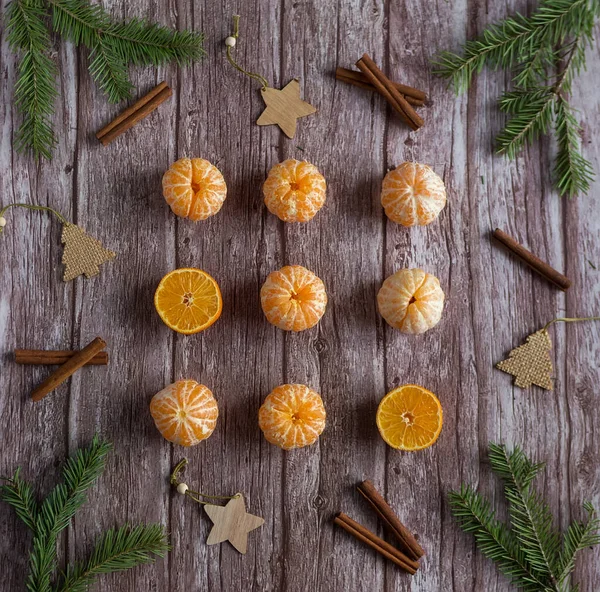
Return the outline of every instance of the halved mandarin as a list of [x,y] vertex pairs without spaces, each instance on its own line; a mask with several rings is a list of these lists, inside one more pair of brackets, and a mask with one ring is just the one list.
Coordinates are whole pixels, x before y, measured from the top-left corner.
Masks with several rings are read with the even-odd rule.
[[259,411],[259,425],[267,441],[286,450],[307,446],[316,442],[325,427],[326,415],[325,409],[320,395],[306,385],[298,384],[285,384],[277,387],[267,396]]
[[195,221],[203,220],[217,213],[221,208],[226,197],[227,189],[223,176],[219,170],[208,161],[200,158],[183,158],[172,164],[162,178],[163,194],[171,209],[177,216]]
[[281,329],[298,332],[312,327],[318,323],[325,311],[327,303],[327,295],[322,280],[309,270],[301,266],[294,265],[284,267],[270,274],[261,288],[261,306],[268,321]]
[[306,222],[312,219],[325,203],[326,193],[326,181],[315,165],[308,162],[289,159],[272,167],[263,186],[264,201],[269,211],[285,222]]
[[184,334],[193,334],[204,330],[210,326],[220,317],[222,310],[222,296],[218,285],[215,279],[203,270],[192,268],[182,268],[173,271],[164,276],[156,290],[154,298],[154,305],[159,315],[165,324],[175,331]]
[[377,409],[376,422],[381,436],[387,444],[394,448],[407,451],[414,451],[429,447],[437,440],[441,432],[443,423],[443,413],[440,401],[432,392],[418,385],[410,384],[398,387],[387,394],[381,401]]
[[446,189],[443,181],[429,166],[413,162],[405,162],[387,173],[382,183],[381,202],[387,216],[393,221],[404,226],[425,225],[429,224],[436,219],[446,204]]

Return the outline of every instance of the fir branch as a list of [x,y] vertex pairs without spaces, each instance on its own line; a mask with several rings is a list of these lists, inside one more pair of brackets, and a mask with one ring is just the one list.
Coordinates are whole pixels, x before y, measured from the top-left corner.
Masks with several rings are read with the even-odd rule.
[[487,28],[479,39],[465,42],[462,55],[451,52],[443,52],[434,59],[435,73],[451,80],[457,93],[461,94],[469,88],[473,75],[480,72],[486,64],[493,69],[512,67],[516,62],[523,62],[535,55],[542,47],[560,42],[568,35],[577,34],[582,21],[588,13],[590,0],[544,0],[536,12],[529,18],[518,14]]
[[587,193],[595,176],[591,163],[584,158],[579,149],[580,139],[580,127],[572,112],[570,105],[562,96],[558,96],[556,103],[555,132],[558,146],[558,152],[555,163],[554,170],[555,183],[560,194],[571,197],[579,193]]
[[130,98],[133,87],[128,76],[127,65],[109,44],[105,43],[103,38],[99,37],[97,42],[90,55],[91,61],[89,67],[90,74],[99,87],[107,96],[109,102],[116,103],[128,98]]
[[41,0],[14,0],[7,6],[6,19],[9,45],[13,51],[22,54],[18,66],[18,74],[15,86],[15,102],[23,116],[23,120],[16,133],[15,142],[16,148],[21,151],[30,147],[36,158],[41,157],[50,158],[56,141],[52,129],[51,118],[54,111],[54,102],[57,94],[55,83],[57,68],[46,52],[51,45],[49,35],[44,22],[46,13]]
[[524,555],[531,566],[549,580],[555,586],[558,580],[560,540],[553,527],[553,520],[549,507],[531,488],[531,482],[541,467],[530,462],[518,446],[510,455],[504,446],[490,446],[490,459],[492,470],[501,477],[505,484],[505,495],[509,503],[509,509],[513,531],[520,541]]
[[38,505],[35,499],[31,485],[20,478],[20,469],[17,470],[12,478],[3,478],[7,482],[0,487],[0,499],[12,506],[19,518],[33,531],[35,531],[38,512]]
[[64,483],[57,485],[40,506],[33,543],[33,549],[30,556],[30,573],[27,580],[27,586],[30,592],[50,592],[50,581],[55,567],[57,538],[60,532],[67,527],[76,512],[86,500],[86,492],[104,470],[106,456],[111,449],[111,445],[95,436],[89,448],[80,450],[66,461],[63,471]]
[[585,52],[592,42],[595,21],[600,15],[600,0],[543,0],[531,18],[519,14],[485,30],[480,39],[466,42],[462,55],[445,52],[434,62],[440,75],[452,79],[457,93],[467,90],[474,73],[479,72],[486,64],[494,68],[516,68],[513,91],[504,93],[500,100],[500,109],[513,115],[497,138],[497,151],[514,159],[525,145],[554,128],[559,147],[558,157],[554,169],[555,185],[561,195],[573,195],[579,192],[587,193],[593,174],[591,164],[579,153],[578,126],[566,97],[570,93],[574,79],[585,67]]
[[590,503],[584,503],[589,518],[585,524],[573,523],[565,533],[562,551],[558,533],[554,530],[548,505],[532,489],[532,481],[544,467],[543,463],[533,463],[518,446],[510,453],[501,445],[490,444],[490,461],[492,469],[504,482],[504,491],[509,504],[510,527],[496,520],[494,512],[488,502],[469,486],[463,485],[460,491],[450,493],[449,498],[453,513],[463,530],[474,534],[478,546],[485,556],[495,561],[502,572],[511,578],[512,583],[527,592],[577,592],[578,586],[571,586],[570,577],[573,570],[577,553],[585,547],[600,544],[600,521]]
[[128,21],[113,23],[108,13],[99,5],[91,5],[83,0],[45,0],[52,6],[53,26],[56,31],[77,45],[82,44],[93,50],[99,38],[103,38],[105,43],[113,48],[123,61],[139,65],[159,65],[168,61],[175,61],[180,64],[186,64],[199,59],[206,55],[203,46],[203,35],[192,31],[178,31],[140,19],[135,18]]
[[152,563],[155,556],[163,557],[170,548],[162,525],[149,525],[132,528],[125,526],[118,529],[111,529],[104,534],[97,543],[92,555],[87,562],[74,564],[68,568],[62,584],[57,588],[58,592],[85,592],[98,575],[126,570],[144,564]]
[[564,584],[574,569],[577,553],[585,548],[600,544],[600,536],[598,532],[600,529],[600,521],[594,508],[589,502],[585,502],[583,506],[588,515],[588,519],[586,523],[575,522],[570,525],[564,536],[563,550],[560,557],[560,570],[558,578],[559,585]]
[[500,108],[504,111],[514,113],[514,117],[509,120],[504,129],[496,138],[498,153],[505,153],[510,159],[515,158],[525,144],[530,143],[539,135],[548,133],[553,120],[555,93],[550,89],[545,87],[537,90],[519,90],[504,94],[500,101]]
[[548,588],[547,583],[527,562],[513,534],[507,526],[495,518],[495,513],[485,499],[470,487],[464,485],[460,491],[453,491],[448,494],[453,514],[458,519],[463,530],[474,535],[479,549],[488,558],[498,563],[499,570],[508,577],[514,585],[518,586],[526,592],[537,592]]

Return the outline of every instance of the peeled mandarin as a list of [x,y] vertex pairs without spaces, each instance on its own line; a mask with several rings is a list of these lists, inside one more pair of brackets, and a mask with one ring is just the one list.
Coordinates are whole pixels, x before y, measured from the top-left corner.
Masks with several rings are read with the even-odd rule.
[[377,298],[379,311],[389,325],[405,333],[412,334],[420,334],[435,326],[441,319],[445,297],[440,285],[438,278],[419,269],[402,269],[387,278],[378,293]]
[[394,448],[407,451],[414,451],[429,447],[437,440],[441,432],[443,423],[443,413],[440,401],[433,393],[418,385],[409,384],[397,387],[385,396],[379,404],[376,417],[376,421],[380,434],[386,443]]
[[436,219],[446,204],[446,189],[443,181],[429,166],[413,162],[406,162],[387,173],[382,183],[381,202],[387,216],[393,221],[404,226],[425,225],[429,224]]
[[163,176],[162,183],[164,197],[171,209],[177,216],[195,221],[203,220],[216,214],[221,208],[226,197],[227,189],[223,176],[219,170],[207,160],[196,158],[182,158],[174,163]]
[[325,203],[326,193],[326,184],[325,179],[316,166],[304,161],[289,159],[272,167],[263,186],[264,201],[269,211],[285,222],[306,222],[312,219]]
[[277,387],[268,395],[259,411],[259,425],[267,441],[286,450],[307,446],[316,442],[325,427],[326,414],[322,399],[319,394],[305,385],[297,384],[285,384]]
[[270,274],[261,288],[261,306],[268,321],[283,330],[298,332],[312,327],[318,323],[325,311],[327,303],[327,295],[322,280],[309,270],[301,266],[294,265],[284,267]]
[[153,397],[150,404],[150,411],[157,428],[165,439],[176,444],[187,447],[193,446],[206,439],[214,432],[218,415],[218,408],[217,403],[212,393],[207,387],[192,380],[180,380],[168,386]]

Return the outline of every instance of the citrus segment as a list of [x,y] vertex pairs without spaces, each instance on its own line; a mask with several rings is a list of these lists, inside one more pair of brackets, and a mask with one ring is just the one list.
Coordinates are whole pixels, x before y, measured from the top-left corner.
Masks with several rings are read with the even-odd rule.
[[380,433],[385,442],[393,448],[409,451],[424,449],[432,445],[439,437],[443,422],[443,413],[441,403],[433,393],[424,388],[417,385],[404,385],[398,387],[387,394],[381,401],[377,410],[376,421]]
[[314,391],[305,385],[297,384],[288,384],[278,386],[268,395],[259,411],[259,425],[267,441],[286,450],[307,446],[314,443],[325,428],[326,413],[321,397]]
[[438,278],[419,269],[402,269],[387,278],[378,293],[377,298],[379,311],[387,323],[405,333],[412,334],[420,334],[435,326],[441,319],[445,297],[440,285]]
[[272,272],[267,278],[261,289],[261,306],[268,321],[281,329],[298,332],[315,326],[326,311],[327,295],[322,280],[309,270],[301,266],[294,265],[284,267],[278,271]]
[[289,159],[272,167],[263,186],[264,201],[269,211],[285,222],[306,222],[312,219],[325,203],[326,193],[326,182],[324,178],[315,166],[307,162]]
[[436,219],[446,204],[446,190],[442,179],[428,166],[413,162],[406,162],[387,173],[382,183],[381,202],[387,216],[393,221],[404,226],[427,225]]
[[184,446],[192,446],[209,437],[214,431],[218,415],[218,408],[217,403],[212,393],[207,387],[192,380],[180,380],[168,386],[153,397],[150,406],[150,411],[157,428],[166,440]]
[[171,272],[162,279],[155,293],[154,300],[155,307],[163,322],[172,329],[183,334],[192,334],[197,333],[211,326],[220,316],[222,309],[222,298],[218,284],[211,276],[202,270],[191,268],[181,268]]
[[162,180],[163,194],[172,211],[179,217],[188,218],[193,221],[203,220],[217,213],[221,208],[226,197],[227,189],[224,179],[220,171],[208,161],[200,158],[182,158],[174,163],[164,175]]

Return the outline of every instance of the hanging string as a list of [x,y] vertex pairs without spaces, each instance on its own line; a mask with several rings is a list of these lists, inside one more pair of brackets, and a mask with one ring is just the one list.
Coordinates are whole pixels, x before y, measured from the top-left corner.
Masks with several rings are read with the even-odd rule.
[[196,491],[190,489],[186,483],[180,482],[178,480],[178,476],[182,469],[187,465],[188,461],[184,458],[175,467],[170,477],[170,484],[176,487],[178,492],[185,495],[197,503],[204,505],[211,503],[198,498],[229,500],[239,498],[238,493],[234,496],[223,496],[209,495]]
[[0,210],[0,233],[3,232],[6,222],[3,216],[5,212],[11,208],[16,207],[20,207],[31,210],[40,211],[47,211],[53,213],[64,224],[70,223],[57,211],[52,208],[45,206],[25,204],[23,203],[14,203],[6,206]]
[[261,83],[263,90],[268,87],[268,81],[262,76],[260,74],[251,72],[246,70],[238,64],[237,64],[232,55],[232,48],[235,47],[239,34],[239,23],[240,15],[233,15],[234,31],[232,35],[226,38],[225,42],[227,58],[229,62],[236,70],[256,80]]
[[600,317],[583,317],[579,318],[557,318],[549,322],[545,325],[544,330],[547,330],[553,323],[560,322],[569,322],[592,321],[600,321]]

